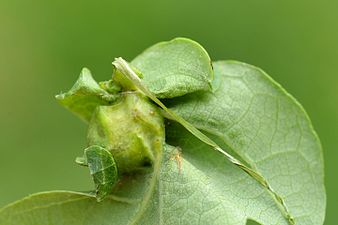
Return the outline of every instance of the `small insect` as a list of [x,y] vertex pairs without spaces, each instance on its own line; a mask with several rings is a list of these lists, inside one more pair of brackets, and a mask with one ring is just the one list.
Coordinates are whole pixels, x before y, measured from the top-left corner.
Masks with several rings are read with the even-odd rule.
[[178,168],[179,175],[180,173],[181,175],[182,165],[182,149],[180,147],[176,147],[176,153],[169,159],[174,160],[175,160],[177,164]]
[[155,115],[155,113],[152,109],[149,113],[151,116]]

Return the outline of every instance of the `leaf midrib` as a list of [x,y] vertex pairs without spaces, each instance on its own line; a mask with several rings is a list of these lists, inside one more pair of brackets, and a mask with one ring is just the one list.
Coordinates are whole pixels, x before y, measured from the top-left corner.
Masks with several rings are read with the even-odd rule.
[[162,164],[163,154],[164,154],[163,149],[158,155],[158,157],[154,166],[154,169],[152,177],[150,181],[149,189],[147,190],[139,207],[139,209],[133,217],[135,219],[133,219],[127,224],[132,225],[136,225],[142,217],[142,216],[145,212],[147,210],[147,206],[155,189],[155,186],[159,177],[160,169]]

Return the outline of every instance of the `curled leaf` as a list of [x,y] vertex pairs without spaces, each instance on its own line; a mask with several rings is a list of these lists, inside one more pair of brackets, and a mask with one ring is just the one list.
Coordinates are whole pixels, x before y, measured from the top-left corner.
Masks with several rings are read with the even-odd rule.
[[117,96],[109,93],[105,90],[99,86],[99,85],[93,78],[90,71],[86,68],[83,68],[79,77],[77,81],[71,89],[66,93],[60,94],[56,96],[56,98],[60,104],[78,116],[86,122],[89,122],[94,111],[97,106],[102,105],[108,105],[116,100]]
[[86,164],[88,165],[91,175],[95,184],[96,190],[95,196],[99,202],[111,193],[114,186],[118,180],[118,170],[115,162],[113,157],[110,152],[103,148],[99,146],[89,146],[84,152]]
[[141,71],[144,77],[143,82],[149,89],[153,93],[159,98],[171,98],[202,90],[210,90],[211,87],[210,83],[213,77],[213,72],[210,58],[208,54],[202,46],[196,42],[186,38],[177,38],[170,41],[159,43],[147,49],[130,63],[135,67]]

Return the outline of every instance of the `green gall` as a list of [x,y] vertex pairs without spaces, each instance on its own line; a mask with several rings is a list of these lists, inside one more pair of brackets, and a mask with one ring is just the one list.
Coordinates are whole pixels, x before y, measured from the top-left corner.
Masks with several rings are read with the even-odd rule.
[[120,100],[113,105],[109,106],[98,106],[95,111],[89,125],[88,136],[88,146],[96,145],[101,146],[108,150],[112,155],[117,165],[120,174],[133,172],[153,164],[154,161],[162,151],[164,142],[164,126],[163,119],[158,110],[153,104],[149,102],[148,98],[140,93],[134,92],[127,92],[122,95]]

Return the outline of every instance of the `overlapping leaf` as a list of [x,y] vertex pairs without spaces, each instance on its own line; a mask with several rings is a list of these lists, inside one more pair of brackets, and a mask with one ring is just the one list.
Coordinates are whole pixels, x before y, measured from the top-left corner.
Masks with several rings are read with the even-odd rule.
[[191,40],[184,38],[177,38],[168,42],[162,42],[150,47],[132,61],[131,64],[141,71],[144,76],[143,80],[147,87],[159,98],[171,98],[179,96],[199,90],[210,90],[210,83],[213,77],[211,61],[206,51],[197,43]]
[[[231,61],[222,61],[214,64],[216,79],[213,84],[213,92],[208,94],[204,93],[197,93],[167,102],[171,109],[200,129],[210,133],[219,144],[237,155],[252,168],[256,169],[269,183],[272,187],[283,199],[292,216],[294,217],[296,224],[322,224],[325,216],[325,189],[323,183],[323,160],[321,147],[318,138],[313,129],[308,117],[298,102],[297,102],[261,70],[247,64]],[[183,152],[191,150],[192,146],[184,147],[188,138],[181,138],[177,134],[171,139],[183,148]],[[248,200],[243,203],[248,208],[253,207],[257,210],[261,204]],[[240,183],[234,186],[240,189],[246,186]],[[208,154],[206,149],[201,154]],[[273,219],[278,216],[272,213]],[[261,212],[265,211],[262,205]],[[243,208],[238,210],[243,213]],[[237,203],[242,202],[238,198]],[[269,224],[268,220],[263,224]]]

